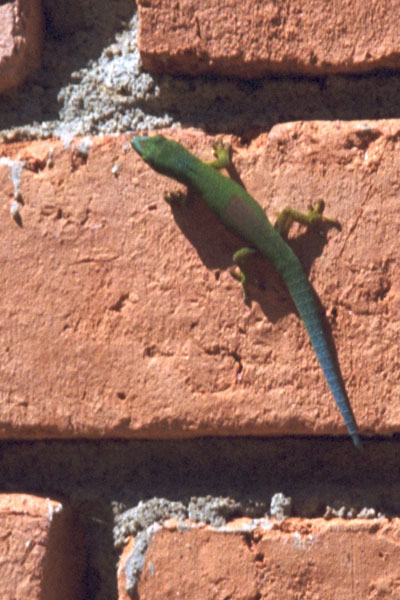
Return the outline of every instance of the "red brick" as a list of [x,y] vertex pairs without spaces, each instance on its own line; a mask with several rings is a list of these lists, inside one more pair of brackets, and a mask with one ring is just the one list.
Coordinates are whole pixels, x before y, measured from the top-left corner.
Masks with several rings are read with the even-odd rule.
[[[251,533],[246,528],[233,534],[209,529],[194,529],[182,532],[163,529],[154,535],[147,552],[145,563],[138,585],[138,596],[141,600],[178,598],[196,600],[207,598],[229,598],[233,600],[273,600],[307,598],[330,600],[341,600],[390,598],[394,600],[400,597],[400,520],[346,521],[338,519],[332,521],[291,519],[280,523],[266,522],[267,531],[260,528]],[[121,563],[120,580],[125,579]],[[129,599],[121,591],[120,599]],[[129,557],[126,551],[123,561]]]
[[[266,292],[252,291],[256,300],[250,309],[244,305],[239,284],[228,273],[232,253],[239,243],[193,197],[188,208],[171,208],[163,199],[163,190],[179,189],[175,183],[154,173],[129,147],[128,138],[92,139],[92,149],[66,149],[56,140],[1,146],[0,155],[25,161],[28,168],[22,171],[20,190],[24,204],[20,209],[23,226],[18,227],[8,212],[15,193],[8,166],[0,166],[3,214],[0,220],[2,283],[0,298],[0,435],[4,437],[96,437],[101,436],[166,438],[206,435],[242,435],[345,434],[345,428],[325,382],[303,326],[295,314],[284,287],[265,261],[260,261]],[[400,229],[398,157],[400,121],[362,122],[294,123],[274,127],[269,135],[259,136],[247,149],[236,144],[235,164],[250,193],[259,200],[272,220],[287,203],[301,209],[323,197],[327,213],[342,222],[343,231],[330,230],[326,240],[314,231],[293,242],[326,311],[349,395],[362,432],[391,434],[400,428],[399,383],[400,290],[397,269],[400,258],[398,235]],[[195,131],[174,131],[173,135],[200,156],[208,159],[210,140]],[[244,369],[238,378],[238,356]],[[45,165],[50,154],[53,167]]]
[[382,0],[377,4],[362,0],[329,2],[325,0],[292,0],[288,2],[263,2],[226,0],[220,1],[211,0],[171,2],[167,0],[139,0],[140,26],[140,51],[144,67],[151,71],[193,75],[212,73],[250,78],[264,76],[269,73],[287,73],[315,75],[338,72],[355,73],[378,68],[399,68],[398,33],[400,26],[399,4],[397,0]]
[[59,503],[51,500],[27,495],[11,494],[9,495],[0,495],[0,575],[2,600],[81,600],[83,591],[82,582],[84,558],[79,542],[80,538],[77,526],[68,510]]
[[0,92],[17,86],[23,82],[32,72],[40,67],[43,33],[43,25],[42,8],[40,0],[17,0],[0,4]]

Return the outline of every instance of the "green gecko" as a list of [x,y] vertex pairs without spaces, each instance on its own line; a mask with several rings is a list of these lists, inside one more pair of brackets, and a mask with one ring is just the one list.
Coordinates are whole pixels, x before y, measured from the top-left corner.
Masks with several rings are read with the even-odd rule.
[[233,261],[239,268],[240,272],[231,273],[241,282],[244,298],[248,299],[247,286],[253,279],[246,265],[247,259],[257,251],[269,259],[285,283],[305,326],[328,384],[354,443],[361,451],[362,445],[353,413],[337,367],[327,342],[313,289],[299,260],[285,240],[292,223],[296,221],[307,226],[311,226],[322,223],[338,226],[338,222],[323,216],[323,201],[319,202],[314,209],[310,206],[307,214],[286,207],[278,216],[275,226],[271,224],[260,205],[238,183],[218,171],[222,168],[226,168],[230,163],[229,149],[220,142],[214,145],[215,161],[203,162],[177,142],[167,139],[161,135],[132,137],[131,143],[133,148],[155,171],[174,179],[194,190],[227,227],[247,241],[251,245],[234,252]]

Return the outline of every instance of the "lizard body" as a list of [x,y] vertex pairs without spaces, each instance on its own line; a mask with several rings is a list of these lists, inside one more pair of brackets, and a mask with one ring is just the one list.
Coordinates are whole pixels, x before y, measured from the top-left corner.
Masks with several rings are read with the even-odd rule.
[[358,449],[362,449],[355,419],[336,365],[327,342],[313,289],[298,258],[283,237],[294,220],[307,225],[324,222],[337,225],[337,222],[322,216],[323,204],[319,204],[316,209],[309,209],[308,215],[287,208],[279,215],[275,228],[269,221],[260,205],[236,182],[216,170],[229,164],[229,156],[222,144],[214,146],[217,161],[209,163],[203,162],[177,142],[167,139],[160,135],[150,136],[140,136],[132,138],[131,143],[135,151],[157,172],[172,178],[194,190],[227,227],[245,239],[252,248],[243,248],[234,254],[234,261],[242,271],[240,275],[234,274],[241,282],[245,298],[247,298],[246,282],[251,278],[246,274],[245,264],[247,256],[256,250],[269,259],[284,281],[294,302],[307,331],[328,384],[354,443]]

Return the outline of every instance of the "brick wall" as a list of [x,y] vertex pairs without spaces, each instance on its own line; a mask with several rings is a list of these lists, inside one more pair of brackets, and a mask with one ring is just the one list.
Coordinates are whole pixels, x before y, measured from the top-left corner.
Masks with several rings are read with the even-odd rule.
[[[1,184],[0,437],[0,586],[2,599],[120,600],[129,598],[246,599],[400,599],[399,523],[400,327],[399,173],[400,106],[399,3],[291,2],[139,1],[138,22],[132,2],[42,3],[20,0],[0,6],[0,174]],[[295,228],[290,241],[317,292],[329,341],[334,350],[366,446],[362,454],[353,448],[301,323],[283,284],[264,259],[256,263],[263,289],[252,288],[252,305],[244,305],[240,287],[228,272],[239,238],[224,229],[195,196],[185,206],[167,204],[162,195],[180,186],[150,170],[130,148],[131,133],[160,129],[207,161],[216,135],[232,144],[235,175],[273,220],[287,204],[301,210],[323,198],[327,215],[339,220],[342,228],[311,231]],[[134,38],[138,25],[140,60]]]

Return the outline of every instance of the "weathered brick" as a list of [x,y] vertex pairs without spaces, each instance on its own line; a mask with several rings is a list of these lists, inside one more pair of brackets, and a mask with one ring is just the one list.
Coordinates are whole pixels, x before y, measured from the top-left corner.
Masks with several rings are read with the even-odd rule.
[[193,75],[212,73],[250,78],[261,77],[269,73],[287,73],[315,75],[337,72],[356,73],[378,68],[399,68],[398,32],[400,28],[400,16],[398,0],[382,0],[378,3],[359,1],[293,0],[286,2],[264,2],[225,0],[204,0],[200,3],[193,0],[172,3],[168,0],[139,0],[140,22],[140,51],[144,67],[151,71]]
[[59,502],[37,497],[17,494],[0,495],[0,584],[2,600],[81,600],[83,591],[82,580],[84,568],[84,558],[79,530],[69,510],[64,508]]
[[[281,282],[264,260],[258,264],[266,289],[253,291],[253,307],[244,306],[240,288],[228,272],[233,251],[241,244],[193,197],[188,208],[171,207],[163,200],[163,191],[178,188],[170,179],[156,175],[130,148],[127,137],[77,142],[68,150],[55,140],[1,146],[0,173],[3,213],[0,223],[2,276],[0,302],[1,437],[89,437],[108,436],[165,438],[205,435],[242,435],[345,434],[345,429],[304,330]],[[315,232],[297,236],[292,243],[306,269],[326,311],[348,393],[362,432],[391,434],[400,428],[399,386],[400,376],[399,344],[400,290],[397,269],[400,260],[398,238],[400,228],[398,167],[400,121],[373,122],[293,123],[274,127],[269,134],[258,137],[247,149],[236,144],[235,164],[249,192],[258,199],[272,220],[287,203],[301,209],[323,197],[327,214],[340,220],[343,231],[330,230],[327,239]],[[174,131],[174,136],[199,155],[208,159],[210,140],[195,131]],[[17,187],[22,196],[20,228],[8,212]],[[20,179],[11,159],[25,162]]]
[[17,0],[0,4],[0,92],[19,85],[35,70],[40,67],[43,33],[43,23],[42,8],[40,0]]
[[[331,521],[290,519],[282,522],[266,521],[252,532],[249,519],[247,525],[241,520],[240,527],[234,527],[234,533],[203,528],[194,528],[190,530],[162,529],[153,536],[146,554],[145,563],[137,585],[138,596],[143,600],[159,597],[198,600],[206,598],[229,598],[233,600],[249,600],[259,598],[296,600],[300,597],[328,600],[352,600],[356,598],[398,598],[400,591],[400,520],[346,521],[336,519]],[[120,599],[129,600],[124,591],[126,581],[124,566],[133,548],[130,541],[121,559],[119,572],[120,588]]]

